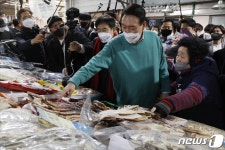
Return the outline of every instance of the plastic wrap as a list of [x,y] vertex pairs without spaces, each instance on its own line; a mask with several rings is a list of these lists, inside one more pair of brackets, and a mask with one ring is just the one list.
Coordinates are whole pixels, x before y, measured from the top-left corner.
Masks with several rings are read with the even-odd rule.
[[5,122],[9,122],[14,121],[14,122],[18,121],[27,122],[38,122],[38,117],[32,114],[31,111],[24,109],[20,109],[11,108],[7,109],[0,111],[0,121]]
[[22,101],[26,101],[24,100],[29,99],[28,96],[28,94],[23,92],[13,92],[11,91],[10,93],[6,93],[7,97],[8,97],[14,101],[15,102]]
[[83,133],[80,131],[62,128],[56,127],[53,128],[44,130],[26,138],[17,138],[13,140],[7,142],[4,146],[5,148],[12,149],[19,149],[34,150],[32,149],[39,150],[45,150],[43,149],[50,150],[99,150],[103,150],[107,148],[98,142],[89,137],[88,137]]
[[[111,136],[110,143],[117,143],[119,144],[121,140],[122,137],[132,143],[127,143],[125,144],[129,144],[130,150],[148,149],[152,149],[175,150],[184,150],[186,149],[191,150],[202,149],[206,150],[210,149],[208,145],[186,145],[178,144],[180,138],[184,138],[183,137],[177,136],[172,136],[168,134],[156,131],[142,130],[128,130],[128,131],[120,133],[115,134]],[[121,149],[119,148],[124,146],[122,145],[121,145],[109,144],[108,150],[109,149],[110,150]],[[114,139],[115,135],[120,137],[121,138],[115,138]]]
[[1,56],[0,59],[1,60],[0,63],[0,67],[3,68],[7,68],[22,69],[30,70],[34,69],[34,67],[32,63],[28,62],[13,61],[12,59],[8,57],[4,57],[4,59],[1,58],[4,56]]
[[115,127],[105,128],[98,130],[93,133],[93,135],[97,140],[106,145],[108,145],[110,138],[111,135],[116,133],[123,132],[124,132],[128,129],[122,126],[117,126]]
[[30,113],[29,111],[21,109],[8,109],[6,110],[0,111],[0,150],[11,149],[18,149],[34,150],[32,149],[39,150],[79,150],[106,150],[106,147],[83,132],[78,130],[62,128],[58,127],[49,128],[49,126],[45,126],[38,122],[38,117]]
[[82,107],[80,114],[79,124],[80,123],[79,129],[85,132],[90,135],[92,134],[92,130],[91,126],[94,126],[92,125],[93,123],[93,118],[91,108],[92,102],[91,104],[91,99],[90,94],[89,94],[85,102]]
[[174,127],[168,124],[166,124],[162,122],[154,120],[147,120],[143,122],[136,122],[124,121],[119,124],[122,125],[131,130],[147,130],[156,131],[164,133],[167,133],[168,135],[175,136],[183,136],[185,135],[185,131],[181,128],[183,127],[178,128],[180,127]]
[[57,73],[43,72],[41,75],[41,79],[46,80],[48,80],[58,82],[62,82],[63,77],[64,79],[65,74],[61,73]]
[[30,111],[21,109],[9,108],[11,109],[7,109],[0,111],[0,148],[1,150],[4,146],[5,145],[9,143],[9,141],[12,141],[17,138],[25,138],[31,136],[37,132],[44,129],[42,125],[38,123],[38,117],[32,114]]
[[78,99],[85,99],[89,96],[87,95],[90,95],[92,101],[94,100],[98,100],[103,94],[99,92],[89,88],[85,88],[85,87],[80,86],[76,88],[77,93],[76,94],[72,94],[71,97],[71,98]]
[[19,71],[19,70],[12,69],[0,68],[0,80],[8,81],[11,80],[19,80],[17,81],[24,80],[34,80],[36,79],[30,76],[24,75],[22,70]]

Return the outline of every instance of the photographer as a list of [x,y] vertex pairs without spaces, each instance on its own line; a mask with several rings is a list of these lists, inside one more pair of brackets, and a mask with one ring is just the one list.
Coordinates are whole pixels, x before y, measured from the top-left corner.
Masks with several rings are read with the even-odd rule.
[[63,24],[62,18],[61,18],[57,16],[53,16],[51,20],[51,16],[47,21],[52,37],[50,41],[47,43],[46,47],[46,51],[48,62],[48,69],[55,72],[62,72],[68,75],[71,75],[75,73],[79,68],[87,63],[91,57],[92,53],[92,43],[80,32],[73,32],[67,29],[69,28]]
[[67,8],[66,14],[67,18],[67,22],[66,23],[69,28],[69,30],[72,30],[73,31],[78,24],[79,24],[78,19],[74,19],[79,17],[79,9],[72,7],[68,9]]
[[90,28],[91,20],[91,15],[87,13],[83,13],[79,15],[79,22],[80,26],[76,26],[75,28],[75,32],[76,31],[84,33],[84,34],[88,39],[89,37],[89,36],[93,29]]

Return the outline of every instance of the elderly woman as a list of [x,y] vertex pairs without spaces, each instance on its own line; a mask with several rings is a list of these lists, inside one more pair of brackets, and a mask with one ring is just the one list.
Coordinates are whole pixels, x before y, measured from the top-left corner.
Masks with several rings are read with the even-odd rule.
[[217,81],[218,71],[215,61],[207,56],[208,54],[208,44],[202,39],[194,37],[189,37],[181,39],[178,43],[179,48],[178,50],[178,54],[176,58],[175,68],[180,74],[179,78],[173,83],[170,85],[174,88],[176,88],[176,94],[170,96],[166,98],[155,104],[151,111],[154,112],[160,117],[166,117],[170,113],[175,113],[174,115],[184,118],[189,119],[210,125],[220,128],[223,128],[224,118],[223,114],[222,99],[220,89]]

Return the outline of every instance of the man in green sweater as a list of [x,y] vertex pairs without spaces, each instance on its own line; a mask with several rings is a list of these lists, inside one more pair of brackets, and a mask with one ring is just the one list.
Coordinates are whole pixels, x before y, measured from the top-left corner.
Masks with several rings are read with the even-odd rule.
[[145,17],[145,12],[144,8],[139,5],[135,4],[130,4],[124,11],[121,17],[122,26],[123,34],[119,35],[108,42],[102,50],[95,56],[84,66],[78,70],[72,78],[68,81],[68,85],[64,89],[60,97],[65,96],[70,97],[75,88],[89,79],[104,68],[108,69],[112,78],[117,100],[118,105],[139,105],[143,107],[147,107],[151,108],[156,102],[157,97],[160,97],[160,99],[167,97],[170,90],[169,80],[168,76],[167,65],[163,48],[160,40],[158,36],[154,33],[150,31],[145,31],[144,28],[146,26]]

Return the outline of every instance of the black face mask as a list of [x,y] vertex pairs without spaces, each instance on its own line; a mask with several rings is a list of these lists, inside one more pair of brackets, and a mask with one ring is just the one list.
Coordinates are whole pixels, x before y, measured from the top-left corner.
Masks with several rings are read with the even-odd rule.
[[63,36],[65,32],[65,28],[59,28],[61,29],[57,29],[54,33],[55,36],[58,37],[62,37]]
[[220,40],[222,38],[222,34],[217,33],[213,33],[211,36],[212,40]]
[[165,37],[166,37],[172,33],[172,30],[164,29],[162,29],[161,32],[162,36]]
[[88,23],[89,25],[89,22],[81,22],[81,24],[80,24],[82,28],[88,29],[89,27]]

